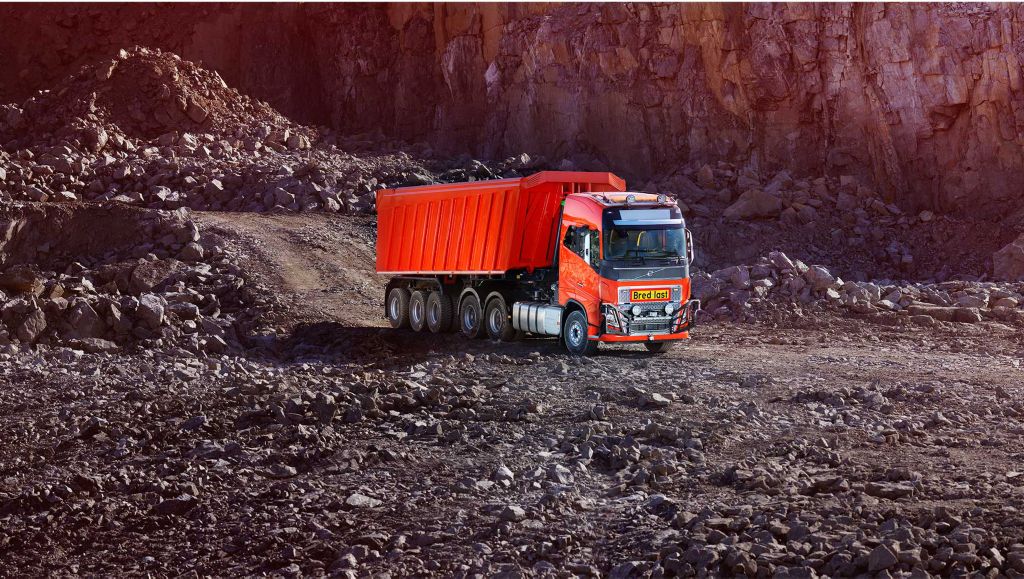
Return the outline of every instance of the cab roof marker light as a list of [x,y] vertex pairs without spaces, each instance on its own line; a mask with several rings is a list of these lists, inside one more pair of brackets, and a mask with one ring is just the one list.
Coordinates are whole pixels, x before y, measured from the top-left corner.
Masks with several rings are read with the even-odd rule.
[[659,194],[657,198],[658,202],[663,204],[668,202],[668,198],[667,196],[663,194]]
[[626,197],[626,202],[627,204],[631,204],[636,202],[636,196],[632,194],[631,194]]

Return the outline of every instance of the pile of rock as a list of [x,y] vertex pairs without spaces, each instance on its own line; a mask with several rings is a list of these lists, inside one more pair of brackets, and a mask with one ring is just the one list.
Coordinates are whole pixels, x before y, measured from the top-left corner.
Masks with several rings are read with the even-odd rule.
[[904,225],[928,221],[935,217],[929,211],[907,216],[897,205],[886,201],[873,189],[864,185],[853,175],[844,175],[837,179],[823,176],[795,178],[786,170],[779,171],[765,181],[756,170],[748,168],[738,170],[729,163],[720,163],[716,169],[706,164],[697,169],[685,170],[663,180],[647,186],[674,192],[679,196],[682,209],[691,215],[710,216],[715,213],[713,207],[718,204],[727,205],[721,215],[728,219],[741,220],[764,218],[777,219],[792,225],[808,224],[820,221],[823,215],[839,211],[847,222],[867,228],[880,225]]
[[917,283],[887,280],[869,282],[845,281],[821,265],[809,265],[775,250],[752,265],[739,265],[721,269],[708,274],[694,273],[694,296],[702,301],[705,310],[715,317],[730,317],[746,312],[751,314],[761,307],[784,304],[800,307],[828,307],[847,310],[856,314],[883,314],[908,317],[914,322],[931,323],[935,321],[973,323],[988,319],[1024,325],[1024,284],[958,281],[938,283]]
[[[929,210],[918,210],[888,201],[877,189],[853,175],[832,176],[812,174],[798,176],[784,170],[766,175],[752,168],[722,162],[714,165],[689,165],[643,186],[644,190],[675,195],[697,238],[699,266],[708,270],[751,261],[771,248],[802,255],[814,261],[831,263],[845,271],[863,273],[856,278],[885,277],[941,281],[968,276],[977,278],[994,273],[992,255],[1017,235],[1012,218],[998,224],[967,216],[938,215]],[[1024,253],[1006,250],[1009,265],[1001,268],[1018,274],[1024,271]],[[996,272],[997,279],[1018,279]],[[987,235],[976,235],[981,226]]]
[[170,132],[204,132],[219,135],[248,135],[262,124],[270,125],[281,141],[289,141],[283,134],[291,132],[296,146],[307,145],[317,132],[291,122],[268,105],[229,88],[218,73],[204,69],[172,53],[136,47],[129,50],[119,50],[112,58],[84,66],[49,91],[42,91],[19,107],[6,106],[5,123],[7,130],[17,138],[81,136],[95,148],[101,148],[109,138],[151,139]]
[[[232,313],[240,304],[239,291],[245,283],[240,271],[212,244],[204,245],[195,224],[188,218],[187,209],[173,213],[137,211],[130,215],[139,220],[132,225],[147,236],[130,246],[112,247],[96,255],[79,254],[67,259],[52,247],[26,247],[26,234],[21,233],[22,223],[7,221],[9,234],[0,245],[0,336],[0,345],[15,343],[56,346],[63,345],[91,352],[108,352],[128,344],[179,347],[190,352],[223,352],[237,345]],[[117,223],[97,221],[96,227],[129,227],[122,220]],[[124,219],[125,212],[115,214]]]
[[172,54],[139,48],[120,52],[116,59],[86,67],[51,91],[40,94],[23,104],[0,107],[0,142],[5,150],[0,155],[0,200],[51,201],[114,201],[160,209],[187,207],[198,210],[372,212],[375,192],[379,188],[510,176],[537,163],[523,156],[490,166],[468,158],[442,164],[400,153],[344,153],[349,140],[290,122],[267,105],[230,90],[215,72],[206,71]]

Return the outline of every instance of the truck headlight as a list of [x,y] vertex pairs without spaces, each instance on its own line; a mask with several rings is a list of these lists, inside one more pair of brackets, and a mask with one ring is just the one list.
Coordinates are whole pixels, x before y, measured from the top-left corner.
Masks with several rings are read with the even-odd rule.
[[664,310],[666,314],[671,315],[675,310],[675,305],[671,302],[666,304]]
[[633,305],[631,311],[634,316],[638,316],[642,313],[642,308],[638,305]]

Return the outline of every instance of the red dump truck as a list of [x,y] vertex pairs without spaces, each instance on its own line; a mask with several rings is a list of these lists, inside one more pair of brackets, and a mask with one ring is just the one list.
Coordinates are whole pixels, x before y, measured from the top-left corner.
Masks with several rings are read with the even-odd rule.
[[467,338],[516,339],[527,333],[559,337],[569,352],[579,355],[593,353],[600,342],[641,342],[652,352],[664,352],[676,341],[688,338],[699,303],[691,298],[689,267],[694,255],[691,237],[677,205],[667,196],[626,192],[624,180],[608,172],[545,172],[528,177],[378,190],[377,195],[378,227],[376,271],[391,278],[385,289],[385,314],[392,327],[439,333],[458,328]]

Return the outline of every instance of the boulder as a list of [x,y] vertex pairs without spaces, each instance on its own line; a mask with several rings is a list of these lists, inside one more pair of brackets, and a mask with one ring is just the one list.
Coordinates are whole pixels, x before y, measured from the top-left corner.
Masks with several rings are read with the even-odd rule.
[[993,256],[993,272],[995,278],[1008,281],[1019,281],[1024,280],[1024,235],[1021,235],[1015,240],[998,251]]
[[168,282],[177,270],[177,266],[173,262],[163,261],[143,261],[132,270],[129,282],[129,291],[134,294],[140,294],[146,292],[150,292]]
[[685,175],[679,174],[671,179],[663,186],[672,194],[681,199],[702,199],[706,194],[704,190]]
[[715,187],[715,180],[713,170],[709,165],[705,164],[698,171],[696,176],[698,185],[706,189],[711,189]]
[[306,149],[310,148],[310,141],[305,135],[294,134],[288,137],[286,145],[290,148],[297,149]]
[[38,187],[29,185],[25,187],[23,191],[31,200],[40,202],[44,202],[48,200],[49,194],[45,191]]
[[65,333],[65,337],[73,339],[82,339],[98,337],[102,336],[106,329],[104,322],[99,315],[92,307],[89,303],[84,300],[79,300],[71,309],[66,318],[68,328]]
[[988,305],[988,300],[987,296],[975,295],[962,295],[957,298],[956,303],[960,306],[970,308],[986,308]]
[[782,251],[773,251],[768,254],[768,258],[772,265],[781,270],[795,270],[795,265]]
[[295,196],[285,189],[278,187],[273,190],[274,199],[274,203],[286,207],[295,202]]
[[225,188],[222,182],[217,179],[213,179],[204,186],[204,194],[207,199],[212,202],[213,201],[222,199],[225,194]]
[[187,108],[186,113],[193,122],[200,124],[206,120],[209,114],[208,110],[200,104],[193,101],[189,103]]
[[32,309],[17,328],[16,333],[17,338],[23,342],[30,343],[35,342],[46,328],[47,324],[45,313],[42,309],[33,304]]
[[719,295],[722,291],[721,282],[717,279],[704,276],[694,278],[693,289],[693,298],[706,302]]
[[886,545],[878,545],[869,555],[868,562],[870,571],[875,572],[883,570],[898,564],[899,559],[892,549]]
[[908,311],[911,316],[926,316],[940,321],[949,322],[953,322],[958,308],[952,307],[936,306],[915,304],[908,307]]
[[86,338],[78,340],[71,340],[70,345],[75,348],[90,353],[116,353],[119,349],[117,344],[108,340],[97,338]]
[[999,298],[992,302],[992,307],[994,308],[998,307],[1011,308],[1009,309],[1016,308],[1019,304],[1019,300],[1011,296]]
[[956,307],[954,315],[954,321],[962,323],[976,323],[982,321],[982,317],[979,309],[972,307]]
[[202,260],[204,256],[204,251],[201,245],[195,242],[190,242],[183,248],[178,257],[183,261],[188,262],[197,262]]
[[199,308],[194,304],[185,302],[187,303],[174,303],[169,305],[166,310],[169,313],[173,314],[179,318],[185,320],[195,320],[199,318],[200,314]]
[[854,211],[857,207],[857,198],[854,196],[846,193],[840,192],[837,197],[836,205],[838,210],[843,211]]
[[139,320],[152,329],[160,327],[164,321],[165,309],[163,302],[159,296],[152,294],[145,294],[140,296],[138,308],[136,312]]
[[39,295],[43,292],[44,286],[42,279],[38,274],[29,268],[24,266],[14,266],[0,274],[0,289],[4,290],[12,294],[26,294]]
[[742,289],[750,288],[751,282],[749,269],[745,266],[735,266],[734,268],[730,268],[730,272],[729,279],[734,287]]
[[811,267],[805,272],[804,276],[813,289],[817,291],[822,291],[832,287],[836,283],[835,279],[827,269],[821,266],[816,265]]
[[780,215],[783,209],[781,198],[758,189],[751,189],[742,194],[734,203],[727,208],[723,214],[728,219],[745,219],[761,217],[776,217]]
[[809,223],[817,220],[818,216],[817,212],[812,206],[800,204],[797,210],[798,219],[799,219],[801,223]]
[[737,190],[744,191],[751,189],[755,189],[760,187],[760,182],[756,177],[743,173],[737,179],[736,184]]

